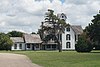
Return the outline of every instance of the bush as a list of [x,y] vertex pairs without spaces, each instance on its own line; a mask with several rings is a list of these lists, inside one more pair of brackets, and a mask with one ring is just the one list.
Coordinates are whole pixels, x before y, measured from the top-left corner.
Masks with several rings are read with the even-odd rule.
[[90,38],[85,37],[87,36],[83,34],[80,36],[79,35],[79,39],[76,45],[75,46],[75,50],[78,52],[90,52],[93,48],[93,47],[89,39]]
[[10,38],[7,34],[3,33],[0,33],[0,50],[11,50],[11,47],[13,43],[10,39]]

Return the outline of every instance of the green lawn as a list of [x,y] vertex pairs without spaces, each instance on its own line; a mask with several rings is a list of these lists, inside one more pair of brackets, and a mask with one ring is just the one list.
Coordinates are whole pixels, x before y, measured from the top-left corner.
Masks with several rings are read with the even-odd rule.
[[[11,51],[11,53],[14,53],[23,54],[29,57],[32,61],[32,62],[40,65],[46,67],[100,67],[100,51],[96,51],[89,53],[78,53],[75,51],[64,51],[60,53],[57,51]],[[8,52],[10,52],[9,50]]]

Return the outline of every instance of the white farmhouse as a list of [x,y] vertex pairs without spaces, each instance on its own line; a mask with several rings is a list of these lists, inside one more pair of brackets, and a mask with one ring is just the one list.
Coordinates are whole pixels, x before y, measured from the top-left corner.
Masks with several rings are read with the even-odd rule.
[[75,50],[75,44],[76,44],[78,40],[78,37],[81,33],[82,35],[83,29],[82,31],[82,27],[77,25],[78,26],[71,25],[73,26],[70,26],[66,28],[65,29],[65,33],[62,34],[62,50]]
[[13,42],[13,44],[11,48],[11,50],[40,50],[40,45],[42,41],[41,40],[39,35],[35,34],[24,34],[23,37],[10,37],[10,38]]
[[[55,44],[53,40],[51,40],[47,43],[42,43],[42,42],[39,35],[37,34],[24,34],[23,37],[11,37],[11,39],[13,42],[13,47],[12,45],[11,50],[57,50],[58,49],[58,45],[56,42]],[[77,43],[79,35],[83,33],[82,27],[79,25],[70,25],[66,27],[64,31],[66,32],[63,33],[58,35],[58,38],[60,42],[62,45],[62,50],[75,50],[75,44]],[[67,18],[65,14],[63,13],[61,14],[56,15],[59,17],[57,18],[59,18],[65,21],[66,21],[66,17]]]
[[[70,25],[65,28],[65,32],[60,35],[60,39],[62,44],[62,50],[75,50],[75,44],[76,44],[78,40],[78,36],[83,33],[83,30],[81,26],[79,25]],[[62,19],[62,20],[66,21],[67,18],[65,14],[63,12],[62,14],[58,14],[58,18]]]
[[13,44],[11,48],[11,50],[25,50],[25,43],[23,38],[21,37],[10,37],[10,38],[13,42]]

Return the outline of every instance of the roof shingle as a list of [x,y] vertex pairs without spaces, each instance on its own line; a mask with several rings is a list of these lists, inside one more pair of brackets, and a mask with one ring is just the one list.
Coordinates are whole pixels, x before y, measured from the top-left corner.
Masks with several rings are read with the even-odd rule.
[[40,36],[37,34],[24,34],[25,42],[28,43],[41,43],[42,42]]
[[72,25],[71,27],[74,31],[76,34],[82,34],[83,32],[83,30],[81,26],[79,25]]
[[22,37],[10,37],[11,40],[15,43],[20,43],[18,42],[24,43],[24,41]]

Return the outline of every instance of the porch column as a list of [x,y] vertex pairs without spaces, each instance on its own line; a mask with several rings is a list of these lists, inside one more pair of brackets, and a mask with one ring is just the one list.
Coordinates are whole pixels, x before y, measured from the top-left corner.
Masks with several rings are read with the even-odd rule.
[[25,51],[26,49],[27,46],[26,45],[28,44],[25,44]]

